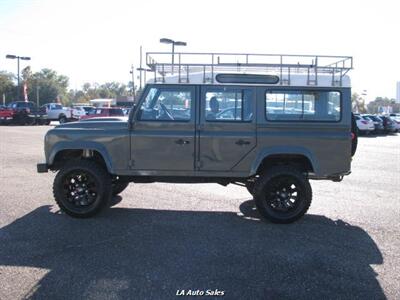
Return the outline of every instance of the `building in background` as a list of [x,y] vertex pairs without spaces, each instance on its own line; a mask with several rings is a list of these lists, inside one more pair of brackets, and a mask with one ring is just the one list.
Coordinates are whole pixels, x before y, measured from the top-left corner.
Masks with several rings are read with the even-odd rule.
[[396,103],[400,103],[400,81],[398,81],[396,87]]

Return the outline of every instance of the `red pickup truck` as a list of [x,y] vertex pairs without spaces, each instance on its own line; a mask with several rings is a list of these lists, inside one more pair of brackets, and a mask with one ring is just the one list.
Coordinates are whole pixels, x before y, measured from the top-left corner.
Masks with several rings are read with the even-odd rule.
[[1,107],[0,110],[0,124],[4,124],[11,123],[13,120],[14,115],[14,111],[7,107]]
[[11,103],[6,107],[0,108],[0,124],[17,124],[22,125],[47,124],[47,126],[50,122],[47,118],[46,112],[42,110],[37,108],[33,102],[16,101]]

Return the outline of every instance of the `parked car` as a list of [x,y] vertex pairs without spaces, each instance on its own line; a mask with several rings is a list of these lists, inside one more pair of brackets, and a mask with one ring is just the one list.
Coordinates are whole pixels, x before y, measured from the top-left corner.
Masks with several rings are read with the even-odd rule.
[[378,117],[383,120],[384,131],[387,133],[392,133],[397,131],[397,125],[391,118],[387,116],[382,115]]
[[130,107],[124,107],[126,108],[122,108],[125,116],[128,116],[132,108]]
[[84,106],[78,105],[80,106],[73,106],[72,114],[74,118],[75,119],[79,119],[83,116],[89,115],[87,114],[94,109],[96,108],[92,106]]
[[383,120],[378,117],[374,115],[364,115],[361,117],[365,120],[371,120],[374,124],[375,129],[374,132],[377,133],[383,133],[384,131]]
[[396,116],[392,116],[390,117],[393,122],[394,123],[396,127],[396,131],[399,132],[400,132],[400,115]]
[[120,116],[124,116],[124,113],[122,109],[117,107],[113,107],[109,108],[97,108],[90,111],[88,115],[81,116],[80,120],[84,120],[92,118],[111,117]]
[[42,106],[46,111],[48,116],[48,120],[55,121],[59,121],[61,125],[62,124],[65,123],[69,121],[75,120],[72,113],[72,109],[71,108],[63,107],[61,104],[57,103],[48,103]]
[[[318,74],[318,80],[310,84],[307,72],[279,76],[267,74],[227,73],[225,59],[222,67],[216,63],[210,72],[188,74],[193,67],[185,60],[188,72],[183,79],[178,76],[166,76],[164,72],[147,85],[141,95],[138,104],[130,115],[128,121],[116,120],[63,124],[49,131],[45,138],[45,162],[37,165],[38,172],[56,171],[53,187],[55,200],[61,210],[74,217],[85,218],[94,216],[107,206],[112,196],[120,193],[132,182],[142,183],[161,182],[237,184],[246,188],[253,197],[259,213],[270,221],[278,223],[291,223],[303,216],[311,205],[312,195],[310,179],[330,180],[338,182],[351,172],[353,137],[358,133],[352,130],[351,97],[350,80],[343,70],[331,69],[339,80],[332,82],[332,74]],[[231,98],[242,111],[235,119],[217,120],[207,116],[218,112]],[[265,63],[256,64],[252,63],[251,68],[258,67],[259,72],[265,72]],[[150,62],[149,69],[160,70],[160,65]],[[86,117],[102,114],[105,109],[98,108],[95,113]],[[123,114],[121,109],[109,108],[106,112],[117,111]],[[185,197],[178,193],[174,196],[183,201]],[[293,66],[284,64],[280,68],[285,69]],[[315,65],[311,65],[312,70],[320,68]],[[167,65],[166,70],[171,70],[172,65]],[[231,65],[237,68],[237,60]],[[371,121],[371,131],[375,127]]]
[[374,131],[375,129],[375,127],[373,121],[367,118],[364,118],[360,115],[355,115],[356,123],[360,134],[368,134]]
[[50,124],[48,119],[45,110],[38,108],[34,102],[28,101],[17,101],[10,103],[7,107],[0,110],[0,122],[3,124],[9,124],[30,125],[39,124],[41,125],[46,124]]

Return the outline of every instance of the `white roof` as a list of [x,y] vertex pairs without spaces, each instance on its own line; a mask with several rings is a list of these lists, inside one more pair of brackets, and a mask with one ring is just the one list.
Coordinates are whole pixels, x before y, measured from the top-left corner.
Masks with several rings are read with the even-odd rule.
[[[281,78],[277,84],[263,84],[266,86],[294,86],[305,87],[309,86],[328,87],[351,87],[350,77],[346,75],[343,76],[340,83],[339,78],[337,75],[334,79],[331,74],[318,74],[316,83],[315,80],[315,74],[310,74],[309,77],[305,74],[290,74],[290,81],[289,78],[289,74],[282,74],[282,78],[279,74],[268,74],[277,76]],[[241,84],[231,83],[229,84],[217,82],[215,76],[221,73],[213,73],[209,72],[205,73],[203,72],[196,72],[188,75],[184,73],[171,75],[166,75],[163,80],[161,75],[157,74],[157,80],[151,79],[147,81],[147,83],[178,84],[203,84],[226,85],[253,85],[246,83]],[[247,74],[245,73],[234,73],[237,74]],[[254,72],[253,74],[262,75]],[[259,86],[262,84],[253,84]],[[181,79],[179,83],[179,78]]]

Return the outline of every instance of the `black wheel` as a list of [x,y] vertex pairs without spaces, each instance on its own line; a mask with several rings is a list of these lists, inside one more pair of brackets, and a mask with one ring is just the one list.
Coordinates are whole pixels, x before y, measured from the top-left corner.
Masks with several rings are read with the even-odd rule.
[[15,115],[14,119],[13,119],[16,124],[19,125],[24,125],[26,124],[26,120],[25,115],[24,117],[21,113],[17,113],[19,114]]
[[254,197],[257,208],[261,215],[273,223],[290,223],[295,221],[304,215],[310,206],[312,198],[312,190],[308,180],[301,172],[290,166],[278,166],[270,168],[263,176],[261,176],[257,181],[254,188]]
[[112,195],[117,195],[124,191],[128,186],[129,184],[129,182],[118,180],[120,179],[116,178],[112,180]]
[[44,124],[46,125],[50,125],[51,121],[52,120],[46,120]]
[[67,120],[66,116],[62,115],[59,117],[59,123],[62,124],[66,123],[67,121]]
[[31,117],[27,116],[26,119],[25,125],[36,125],[37,122],[35,118],[33,117]]
[[111,198],[111,177],[103,167],[92,161],[86,160],[72,161],[63,166],[55,178],[53,186],[53,192],[56,202],[62,211],[73,217],[84,218],[90,217],[100,212],[108,203]]

